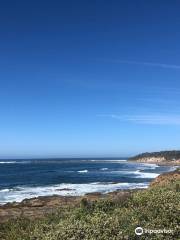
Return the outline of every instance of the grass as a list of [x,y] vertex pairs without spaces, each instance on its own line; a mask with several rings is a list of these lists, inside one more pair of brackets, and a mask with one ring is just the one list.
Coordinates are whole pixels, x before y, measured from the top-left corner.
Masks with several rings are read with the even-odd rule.
[[[103,200],[99,200],[92,203],[89,203],[86,199],[82,200],[80,206],[75,208],[69,207],[62,207],[56,214],[50,215],[43,219],[39,220],[20,219],[9,221],[0,225],[0,239],[3,240],[83,240],[108,240],[135,239],[174,240],[179,239],[180,233],[179,225],[180,219],[180,193],[177,188],[178,180],[163,187],[156,186],[142,191],[138,191],[128,198],[123,201]],[[162,229],[173,230],[173,234],[143,234],[140,238],[135,235],[134,231],[137,226],[140,226],[144,229]]]

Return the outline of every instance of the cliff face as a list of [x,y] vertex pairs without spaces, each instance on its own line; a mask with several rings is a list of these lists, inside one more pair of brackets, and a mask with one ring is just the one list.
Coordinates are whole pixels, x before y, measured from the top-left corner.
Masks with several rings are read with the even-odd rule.
[[180,159],[174,160],[167,160],[163,157],[144,157],[140,158],[136,160],[137,162],[148,163],[155,163],[160,164],[175,165],[179,165],[180,163]]
[[163,157],[140,157],[140,158],[136,160],[139,162],[147,162],[151,163],[156,162],[166,162],[167,160]]

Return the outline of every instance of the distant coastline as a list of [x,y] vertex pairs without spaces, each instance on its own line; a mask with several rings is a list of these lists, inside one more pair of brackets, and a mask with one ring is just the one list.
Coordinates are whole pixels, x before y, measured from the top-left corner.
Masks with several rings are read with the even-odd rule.
[[148,152],[137,155],[128,159],[130,161],[134,161],[144,163],[153,163],[161,165],[180,165],[180,151],[175,151],[175,150],[173,151],[168,151],[152,152],[150,153]]

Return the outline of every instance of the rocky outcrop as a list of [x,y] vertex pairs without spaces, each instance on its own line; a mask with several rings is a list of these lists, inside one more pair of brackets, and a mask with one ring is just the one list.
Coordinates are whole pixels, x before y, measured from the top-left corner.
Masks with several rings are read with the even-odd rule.
[[166,184],[177,182],[175,181],[180,181],[180,169],[178,169],[174,171],[169,173],[165,173],[160,175],[151,182],[150,187],[162,186],[161,187],[168,185]]
[[20,217],[36,218],[40,218],[48,214],[50,214],[56,212],[59,207],[62,206],[70,205],[74,205],[78,204],[79,199],[74,197],[53,196],[49,196],[45,197],[39,197],[30,199],[26,199],[21,202],[22,203],[8,203],[4,205],[0,206],[0,222],[3,222],[12,219]]
[[100,199],[111,199],[116,200],[118,199],[123,201],[129,197],[133,191],[134,190],[129,190],[125,191],[120,191],[112,192],[107,194],[103,194],[99,193],[99,192],[86,194],[85,196],[76,196],[78,197],[72,196],[53,196],[39,197],[30,199],[26,199],[24,200],[20,203],[8,203],[4,205],[0,206],[0,223],[6,221],[10,219],[15,219],[20,217],[33,219],[37,218],[41,218],[49,214],[54,213],[55,213],[60,209],[64,207],[72,207],[79,206],[82,200],[82,199],[86,199],[88,202],[92,202],[97,200]]

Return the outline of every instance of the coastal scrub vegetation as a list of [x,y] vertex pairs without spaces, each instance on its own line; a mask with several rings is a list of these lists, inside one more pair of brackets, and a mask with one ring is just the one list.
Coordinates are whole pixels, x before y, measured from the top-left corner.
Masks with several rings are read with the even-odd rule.
[[155,230],[159,229],[174,230],[169,234],[155,234],[145,233],[141,235],[140,239],[165,240],[174,240],[179,239],[180,233],[179,225],[180,219],[180,193],[177,187],[180,183],[178,180],[170,182],[165,186],[152,186],[145,190],[140,190],[133,193],[122,201],[114,200],[98,200],[93,202],[89,202],[88,199],[83,199],[78,207],[61,207],[57,213],[50,215],[45,218],[33,220],[21,218],[16,220],[11,220],[0,225],[0,239],[3,240],[83,240],[112,240],[131,239],[129,240],[139,239],[134,233],[135,228],[139,226],[145,229]]

